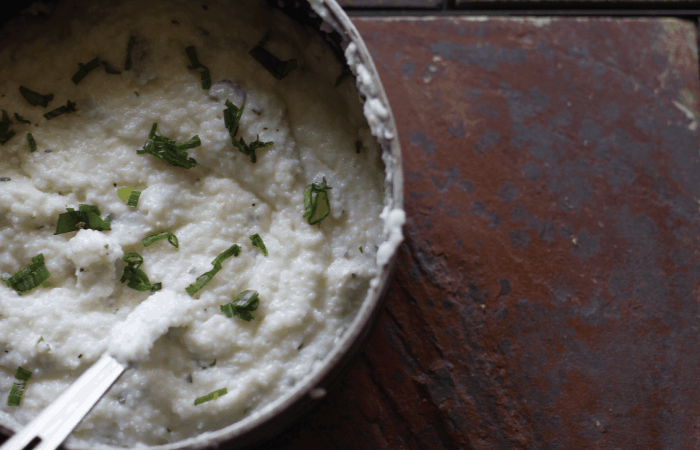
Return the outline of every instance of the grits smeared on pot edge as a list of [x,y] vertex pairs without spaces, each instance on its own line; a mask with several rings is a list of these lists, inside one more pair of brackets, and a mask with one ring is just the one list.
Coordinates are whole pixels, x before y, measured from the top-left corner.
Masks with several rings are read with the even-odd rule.
[[[34,255],[43,254],[51,276],[44,285],[21,295],[0,284],[0,419],[14,425],[28,422],[105,351],[137,365],[125,373],[74,434],[75,438],[121,446],[172,442],[239,421],[282,395],[317,367],[349,325],[377,272],[376,255],[382,240],[383,166],[350,81],[334,85],[342,68],[322,43],[280,14],[245,2],[192,1],[129,2],[108,6],[71,2],[49,22],[19,32],[4,43],[0,56],[0,108],[9,112],[16,135],[0,148],[0,276],[6,278],[25,267]],[[202,145],[187,152],[200,165],[186,170],[137,151],[143,147],[153,123],[158,123],[158,133],[182,143],[198,134]],[[111,231],[84,229],[54,236],[59,215],[82,204],[97,205],[103,218],[112,215]],[[223,118],[226,99],[244,109],[237,138],[275,143],[257,150],[257,162],[234,148]],[[304,188],[325,178],[329,185],[330,215],[313,227],[304,218]],[[281,60],[298,59],[298,67],[279,81],[248,54],[270,28],[274,34],[264,47]],[[144,259],[142,267],[151,283],[163,283],[159,292],[138,292],[119,282],[125,267],[122,256],[137,251]],[[259,292],[259,305],[251,322],[226,317],[219,309],[246,289]],[[223,262],[221,270],[193,298],[184,290],[212,266],[212,260],[235,243],[242,253]],[[33,372],[19,406],[5,405],[18,366]],[[203,90],[199,71],[192,70],[184,48],[194,45],[199,61],[211,71],[212,88]],[[80,66],[97,57],[122,74],[107,73],[101,64],[76,84],[70,80]],[[41,94],[54,94],[47,107],[32,106],[19,93],[20,84]],[[144,248],[142,238],[164,229],[178,236],[179,250],[164,240]],[[135,209],[117,195],[122,187],[143,192]],[[77,109],[48,120],[42,115],[71,100]],[[195,407],[194,399],[226,387],[227,394]],[[135,36],[130,71],[123,68],[130,36]],[[248,238],[259,233],[268,251],[267,257]],[[27,132],[36,140],[37,151],[28,150]],[[32,124],[18,123],[15,112]]]

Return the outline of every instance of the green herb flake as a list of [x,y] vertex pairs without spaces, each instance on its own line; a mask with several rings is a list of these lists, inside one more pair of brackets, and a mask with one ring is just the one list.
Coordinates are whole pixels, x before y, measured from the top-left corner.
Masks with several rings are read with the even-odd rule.
[[78,71],[73,75],[72,79],[73,83],[77,85],[79,82],[93,70],[99,67],[99,62],[98,58],[94,58],[94,59],[90,61],[86,64],[78,63],[79,67]]
[[[330,214],[330,205],[328,197],[328,189],[331,189],[326,184],[326,180],[324,176],[321,185],[313,183],[306,187],[304,193],[304,213],[303,218],[307,218],[309,224],[314,225],[319,223]],[[325,211],[320,214],[320,217],[314,219],[318,209],[319,201],[322,200],[325,204]]]
[[124,67],[126,71],[130,70],[132,66],[132,62],[131,53],[136,42],[136,37],[134,36],[130,36],[127,47],[126,58]]
[[209,69],[198,61],[198,58],[194,46],[188,46],[185,50],[191,64],[187,69],[193,70],[197,70],[201,75],[201,81],[202,89],[209,89],[211,86],[211,79]]
[[26,136],[29,149],[30,149],[30,152],[32,152],[36,151],[37,147],[36,143],[31,133],[27,133],[27,136]]
[[7,286],[15,290],[20,296],[25,293],[39,286],[50,277],[50,274],[45,266],[45,262],[43,254],[40,253],[39,255],[32,257],[30,263],[24,268],[17,272],[9,278],[0,278]]
[[108,62],[104,61],[101,61],[101,63],[104,67],[105,68],[105,72],[109,74],[121,74],[121,71],[118,70],[111,67]]
[[223,388],[223,389],[218,390],[202,397],[197,398],[194,402],[195,406],[215,399],[226,394],[227,394],[227,388]]
[[47,107],[49,102],[54,98],[53,94],[42,95],[27,88],[23,86],[19,86],[19,90],[22,96],[33,106],[38,106]]
[[133,191],[133,188],[121,188],[117,190],[117,191],[119,198],[126,202],[128,201],[130,196]]
[[141,192],[140,191],[132,190],[126,204],[131,207],[137,207],[138,201],[141,194]]
[[143,263],[143,259],[141,255],[135,252],[125,253],[122,259],[126,264],[120,282],[124,283],[126,280],[128,288],[143,292],[154,292],[160,290],[162,287],[162,283],[151,284],[146,273],[139,268]]
[[287,76],[290,72],[298,67],[297,59],[293,59],[286,61],[281,61],[262,47],[268,42],[272,35],[272,31],[270,29],[263,38],[249,53],[256,60],[269,72],[277,79],[280,80]]
[[169,243],[179,250],[179,243],[177,237],[172,233],[166,230],[163,230],[143,238],[142,243],[143,247],[147,247],[157,242],[162,240],[167,239]]
[[275,142],[261,142],[258,135],[255,141],[249,144],[246,144],[242,136],[238,141],[235,137],[239,129],[240,121],[245,106],[244,102],[239,109],[233,103],[228,100],[227,99],[225,104],[228,108],[223,111],[225,126],[228,130],[232,140],[232,144],[241,152],[245,155],[250,157],[252,163],[255,163],[257,160],[255,151],[259,148],[271,147]]
[[264,243],[262,239],[259,235],[260,234],[256,234],[249,236],[249,237],[252,242],[253,246],[257,247],[261,249],[265,257],[267,257],[268,253]]
[[31,122],[30,121],[25,119],[17,113],[15,111],[14,115],[15,119],[20,123],[27,124],[31,124]]
[[183,167],[187,169],[200,165],[192,158],[188,157],[187,150],[198,147],[202,144],[197,134],[188,141],[184,143],[177,143],[175,140],[167,138],[161,135],[156,135],[157,123],[154,123],[149,134],[149,139],[141,150],[136,150],[137,154],[151,154],[157,158],[167,162],[174,166]]
[[76,103],[68,100],[66,105],[55,109],[44,114],[44,116],[48,121],[62,114],[70,112],[76,112]]
[[17,371],[16,371],[14,376],[17,381],[14,383],[12,388],[8,397],[7,404],[9,406],[19,406],[27,383],[31,377],[32,372],[22,368],[23,367],[18,367]]
[[356,149],[356,153],[358,153],[359,154],[362,147],[362,142],[359,140],[357,140],[355,144]]
[[98,207],[92,205],[80,204],[77,212],[72,208],[67,208],[67,212],[59,215],[56,228],[55,235],[76,231],[80,229],[91,229],[99,231],[111,230],[111,215],[108,215],[103,221]]
[[252,314],[257,308],[259,304],[258,292],[253,290],[247,290],[240,293],[233,302],[225,305],[220,305],[220,310],[229,318],[237,317],[242,320],[246,321],[250,321],[255,318]]
[[10,130],[9,127],[12,124],[6,111],[2,109],[2,118],[0,121],[0,145],[4,145],[7,142],[16,134],[14,130]]
[[203,288],[222,268],[221,263],[232,256],[236,257],[240,254],[241,250],[239,246],[235,244],[219,255],[212,263],[214,267],[211,271],[207,272],[196,279],[195,283],[191,284],[186,288],[186,292],[191,296]]
[[171,22],[173,24],[178,25],[181,23],[178,21],[173,19]]
[[363,247],[361,246],[360,245],[359,249],[362,254],[363,252]]

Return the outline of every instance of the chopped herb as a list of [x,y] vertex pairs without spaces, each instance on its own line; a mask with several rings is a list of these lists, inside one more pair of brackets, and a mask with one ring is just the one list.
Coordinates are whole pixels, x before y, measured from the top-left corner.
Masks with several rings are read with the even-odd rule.
[[0,120],[0,144],[3,145],[7,142],[16,134],[14,130],[10,130],[9,127],[12,124],[7,113],[5,110],[2,110],[2,120]]
[[101,63],[105,68],[106,73],[111,74],[121,74],[121,71],[115,69],[110,66],[108,62],[104,61],[101,61]]
[[358,153],[359,155],[362,146],[362,142],[359,140],[357,140],[355,144],[356,148],[356,153]]
[[335,87],[337,87],[347,78],[351,75],[351,73],[348,67],[344,67],[341,73],[337,78],[335,83]]
[[19,89],[22,96],[33,106],[38,106],[47,107],[49,102],[54,98],[53,94],[43,95],[37,93],[23,86],[20,86]]
[[68,100],[66,105],[55,109],[49,112],[44,114],[44,117],[49,120],[58,116],[65,113],[77,111],[75,107],[76,103]]
[[277,79],[280,80],[287,76],[290,72],[298,67],[297,63],[297,59],[293,59],[286,61],[282,61],[267,51],[263,47],[272,36],[272,32],[270,29],[257,45],[248,53],[256,60],[269,72]]
[[179,245],[177,237],[172,233],[168,231],[165,230],[155,233],[143,238],[142,243],[145,248],[161,240],[167,239],[170,244],[179,249]]
[[18,367],[17,371],[16,371],[14,376],[17,381],[18,382],[14,382],[7,400],[7,406],[19,406],[24,391],[27,383],[31,377],[32,372],[22,368],[23,367]]
[[186,288],[186,292],[191,296],[192,296],[206,285],[213,277],[222,268],[221,263],[232,256],[236,257],[240,254],[241,250],[239,246],[235,244],[219,255],[212,263],[214,267],[211,271],[207,272],[196,279],[195,283],[191,284]]
[[138,203],[139,198],[141,194],[141,192],[140,191],[132,190],[132,191],[127,201],[127,206],[134,207],[136,207]]
[[173,19],[172,21],[172,25],[173,24],[179,25],[181,23],[178,21]]
[[55,235],[76,231],[80,229],[91,229],[99,231],[111,230],[110,224],[112,218],[109,214],[103,221],[98,207],[92,205],[80,204],[77,212],[72,208],[67,208],[67,212],[59,215]]
[[223,111],[225,126],[227,128],[232,139],[232,144],[241,152],[245,155],[250,157],[252,163],[255,163],[257,159],[255,153],[256,149],[261,148],[268,147],[274,144],[274,142],[261,142],[258,135],[255,141],[249,144],[246,144],[242,136],[239,140],[236,140],[235,136],[238,132],[240,120],[245,106],[244,102],[240,108],[236,107],[231,101],[227,100],[225,104],[228,108]]
[[27,133],[27,141],[30,151],[30,152],[34,152],[37,148],[36,143],[31,133]]
[[227,394],[227,388],[223,388],[223,389],[218,390],[202,397],[197,398],[194,402],[195,407],[196,406],[202,403],[210,401],[215,399],[226,394]]
[[360,245],[359,249],[362,254],[363,252],[363,247],[361,246]]
[[[323,182],[319,185],[312,183],[305,188],[304,195],[304,208],[305,212],[302,218],[307,218],[309,224],[313,225],[321,222],[324,218],[328,216],[330,212],[330,206],[328,196],[328,189],[331,189],[326,184],[326,180],[323,176]],[[320,218],[314,219],[317,211],[319,202],[322,198],[326,206],[325,212],[321,213]]]
[[167,138],[161,135],[156,135],[157,123],[154,123],[149,134],[149,141],[147,141],[142,150],[137,150],[137,154],[150,154],[175,166],[183,167],[187,169],[197,166],[199,164],[192,158],[188,157],[187,150],[198,147],[202,144],[197,134],[188,141],[184,143],[177,143],[175,140]]
[[210,34],[210,32],[203,28],[200,28],[200,30],[203,36],[204,34],[205,36]]
[[268,253],[264,243],[262,239],[259,235],[260,234],[250,235],[249,237],[252,242],[253,246],[260,248],[265,256],[267,257]]
[[43,254],[40,253],[39,255],[32,257],[30,263],[24,268],[17,272],[9,278],[0,278],[7,286],[15,290],[20,296],[25,293],[39,286],[51,276],[45,266],[45,262]]
[[93,70],[99,67],[99,62],[98,58],[94,58],[94,59],[90,61],[86,64],[78,63],[79,67],[78,71],[73,75],[72,80],[74,84],[78,84],[85,76]]
[[25,119],[17,113],[15,111],[14,115],[15,119],[20,123],[28,124],[32,123],[30,121]]
[[237,317],[242,320],[246,321],[250,321],[255,318],[252,314],[257,308],[259,304],[258,292],[254,290],[247,290],[240,293],[233,302],[225,305],[220,305],[221,311],[229,318]]
[[185,50],[191,64],[187,69],[193,70],[197,70],[201,75],[201,81],[202,89],[209,89],[211,86],[211,81],[209,69],[198,61],[198,58],[194,46],[188,46]]
[[135,252],[125,253],[122,259],[127,264],[124,269],[120,282],[128,281],[127,286],[132,289],[143,292],[154,292],[160,290],[162,287],[162,283],[156,283],[152,285],[144,271],[139,268],[143,264],[143,259],[141,255]]
[[122,189],[118,189],[118,194],[119,198],[126,202],[128,201],[130,196],[133,191],[133,188],[120,188]]
[[130,36],[127,47],[127,51],[125,63],[125,69],[126,71],[130,70],[132,65],[131,52],[136,42],[136,37],[132,36]]

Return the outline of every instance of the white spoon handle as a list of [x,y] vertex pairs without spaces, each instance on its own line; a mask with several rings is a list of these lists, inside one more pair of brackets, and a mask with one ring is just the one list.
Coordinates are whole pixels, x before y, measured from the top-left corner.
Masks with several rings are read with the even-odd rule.
[[105,354],[89,368],[66,390],[23,429],[11,437],[0,449],[5,450],[23,450],[36,438],[41,440],[34,450],[53,450],[60,445],[127,368],[110,356]]

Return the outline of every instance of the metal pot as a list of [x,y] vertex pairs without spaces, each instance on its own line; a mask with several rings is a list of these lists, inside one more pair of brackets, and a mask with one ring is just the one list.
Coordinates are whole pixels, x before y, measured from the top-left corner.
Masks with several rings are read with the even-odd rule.
[[[363,98],[365,115],[381,149],[385,168],[385,221],[393,221],[393,232],[386,236],[387,242],[384,247],[380,276],[371,284],[369,292],[352,323],[336,347],[327,355],[320,368],[298,383],[291,392],[266,406],[258,413],[218,430],[170,444],[142,448],[155,450],[198,449],[217,446],[223,444],[245,447],[258,443],[280,432],[315,406],[337,382],[364,348],[383,310],[383,298],[392,277],[398,246],[402,240],[400,228],[403,219],[403,178],[401,156],[395,123],[386,95],[375,66],[367,49],[356,28],[335,0],[284,1],[269,1],[271,6],[278,8],[308,29],[319,34],[341,61],[345,61],[353,73],[358,90]],[[3,6],[2,22],[7,22],[31,2],[13,2]],[[72,449],[115,449],[110,446],[96,444],[86,445],[69,441],[64,447]],[[0,433],[11,436],[12,430],[0,424]]]

